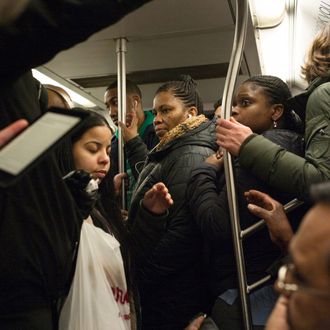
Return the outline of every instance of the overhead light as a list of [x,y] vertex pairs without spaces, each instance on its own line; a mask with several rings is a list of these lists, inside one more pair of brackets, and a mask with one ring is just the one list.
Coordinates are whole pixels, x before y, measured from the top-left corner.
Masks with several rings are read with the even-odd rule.
[[254,24],[256,28],[262,29],[275,27],[281,23],[285,15],[286,9],[286,0],[249,0],[250,7],[252,11],[252,15],[254,19]]
[[47,68],[43,66],[32,70],[33,76],[43,84],[48,84],[60,87],[64,89],[70,96],[74,103],[83,107],[92,108],[99,108],[105,111],[105,107],[104,103],[87,92],[80,87],[79,87],[67,80],[61,77],[52,71]]

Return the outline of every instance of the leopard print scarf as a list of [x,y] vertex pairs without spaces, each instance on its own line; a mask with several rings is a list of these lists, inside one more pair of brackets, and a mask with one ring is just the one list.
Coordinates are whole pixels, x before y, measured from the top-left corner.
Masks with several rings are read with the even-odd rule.
[[198,116],[194,116],[190,118],[189,118],[166,133],[162,138],[159,143],[156,147],[156,151],[159,151],[163,149],[170,141],[174,140],[183,135],[187,132],[192,130],[194,129],[204,122],[208,121],[208,120],[204,115],[200,115]]

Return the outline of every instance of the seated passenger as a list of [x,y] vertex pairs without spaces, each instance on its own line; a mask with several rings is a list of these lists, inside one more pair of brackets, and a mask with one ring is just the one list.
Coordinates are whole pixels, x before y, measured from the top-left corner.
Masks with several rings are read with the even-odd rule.
[[[196,313],[205,308],[205,286],[203,270],[201,266],[202,260],[202,239],[198,229],[187,206],[186,193],[186,188],[191,169],[202,163],[204,159],[216,151],[216,145],[212,135],[214,131],[214,124],[202,115],[203,105],[194,82],[190,76],[183,76],[180,80],[168,82],[163,85],[157,90],[154,100],[154,124],[156,133],[160,139],[160,143],[149,153],[139,177],[132,201],[129,217],[129,222],[133,224],[138,213],[141,209],[140,201],[146,191],[160,180],[167,186],[172,196],[174,203],[169,209],[165,231],[155,247],[149,250],[145,261],[138,264],[138,276],[142,310],[142,321],[144,330],[182,330]],[[145,224],[149,223],[149,219],[144,217]],[[144,240],[145,236],[140,236],[139,240]]]
[[[191,211],[197,224],[201,231],[206,245],[207,263],[207,268],[209,276],[209,288],[214,304],[212,315],[219,328],[231,330],[243,328],[240,317],[240,303],[238,298],[236,269],[226,185],[222,162],[213,155],[207,159],[205,163],[192,171],[192,176],[188,186],[187,194]],[[232,110],[232,116],[237,123],[247,125],[254,132],[263,135],[277,144],[297,154],[301,154],[303,149],[301,136],[295,132],[296,118],[286,106],[287,102],[291,95],[287,85],[279,78],[271,76],[255,76],[247,80],[240,85],[234,99],[234,106]],[[266,228],[243,240],[248,284],[251,284],[265,276],[267,268],[281,255],[281,251],[270,241]],[[233,160],[234,167],[241,228],[245,229],[259,220],[247,211],[247,203],[244,197],[244,192],[253,188],[268,192],[283,202],[287,202],[293,198],[274,189],[240,167],[236,159]],[[276,295],[272,288],[272,283],[268,283],[250,295],[253,322],[254,326],[264,326],[265,322],[275,303]]]

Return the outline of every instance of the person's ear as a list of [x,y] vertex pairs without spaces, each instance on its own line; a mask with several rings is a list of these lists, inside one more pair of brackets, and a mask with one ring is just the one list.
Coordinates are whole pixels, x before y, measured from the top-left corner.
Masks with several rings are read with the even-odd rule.
[[188,115],[189,117],[192,116],[196,116],[198,115],[198,111],[196,107],[190,107],[188,111]]
[[284,106],[281,104],[276,104],[272,106],[272,117],[271,117],[273,121],[277,122],[283,115],[284,110]]
[[140,99],[139,95],[135,94],[133,95],[132,96],[132,101],[137,103],[138,104],[142,103],[141,102],[141,97]]

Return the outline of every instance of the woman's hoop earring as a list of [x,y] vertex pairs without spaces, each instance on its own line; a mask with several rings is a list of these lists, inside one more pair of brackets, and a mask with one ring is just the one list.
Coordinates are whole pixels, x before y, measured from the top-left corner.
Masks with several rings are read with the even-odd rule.
[[189,112],[188,117],[188,119],[192,118],[192,116]]

